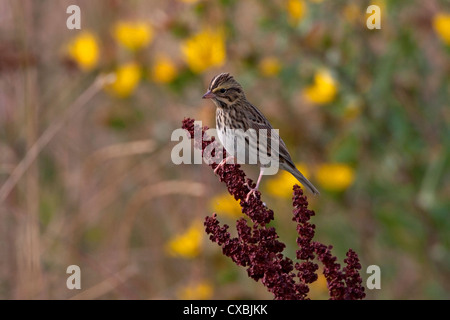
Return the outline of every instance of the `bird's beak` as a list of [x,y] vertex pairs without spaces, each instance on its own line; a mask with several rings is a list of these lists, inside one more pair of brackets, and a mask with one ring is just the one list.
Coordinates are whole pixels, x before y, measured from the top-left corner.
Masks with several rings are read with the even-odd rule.
[[212,91],[208,91],[201,97],[204,99],[211,99],[215,97],[214,93],[210,92]]

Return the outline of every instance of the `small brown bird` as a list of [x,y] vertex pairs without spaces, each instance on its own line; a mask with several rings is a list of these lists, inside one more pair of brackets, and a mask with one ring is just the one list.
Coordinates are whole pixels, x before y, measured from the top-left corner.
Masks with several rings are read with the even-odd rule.
[[[242,87],[229,73],[222,73],[212,78],[207,92],[203,95],[203,99],[212,99],[216,107],[216,127],[218,137],[228,154],[230,154],[231,158],[246,159],[253,157],[257,153],[259,157],[257,162],[260,166],[260,173],[255,188],[250,188],[247,199],[257,191],[264,171],[269,166],[268,162],[275,157],[280,168],[289,172],[305,187],[314,194],[319,194],[319,192],[314,186],[295,166],[284,142],[273,130],[272,126],[263,114],[247,100]],[[243,134],[252,128],[258,137],[254,142]],[[276,141],[278,144],[278,150],[274,151],[271,147],[271,141]],[[243,146],[235,143],[238,138],[242,138]],[[216,169],[224,165],[229,158],[222,161]],[[261,129],[265,129],[266,139],[261,135]],[[261,146],[266,148],[266,152],[260,152]],[[268,142],[264,144],[265,139]]]

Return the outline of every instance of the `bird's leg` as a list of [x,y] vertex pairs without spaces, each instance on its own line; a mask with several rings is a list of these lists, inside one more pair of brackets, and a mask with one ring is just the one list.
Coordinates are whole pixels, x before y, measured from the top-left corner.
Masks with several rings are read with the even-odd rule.
[[258,192],[259,185],[263,175],[264,168],[261,167],[260,169],[260,173],[257,181],[256,186],[255,188],[251,188],[247,185],[248,186],[250,190],[248,194],[247,193],[246,202],[250,201],[249,200],[251,195],[254,195],[254,197],[257,190]]
[[220,162],[214,170],[214,173],[217,174],[218,169],[223,167],[228,161],[234,159],[234,156],[228,156]]

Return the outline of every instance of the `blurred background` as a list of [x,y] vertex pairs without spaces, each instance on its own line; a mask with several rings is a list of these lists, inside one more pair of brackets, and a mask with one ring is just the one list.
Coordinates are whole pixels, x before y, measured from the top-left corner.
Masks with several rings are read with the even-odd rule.
[[[221,254],[221,248],[209,241],[202,226],[203,218],[217,211],[220,222],[232,225],[242,215],[237,204],[207,165],[174,165],[169,157],[175,144],[169,137],[185,117],[192,117],[210,127],[215,127],[215,109],[211,101],[201,100],[213,75],[230,71],[243,86],[248,99],[262,110],[283,138],[300,169],[321,191],[320,197],[310,197],[317,241],[334,246],[333,252],[342,264],[349,247],[359,253],[365,285],[368,265],[381,267],[381,290],[366,290],[368,299],[450,299],[449,213],[450,209],[450,1],[275,0],[271,1],[204,0],[98,1],[0,0],[0,299],[273,299],[261,284],[247,278],[246,271]],[[286,247],[284,254],[295,259],[296,226],[292,221],[292,185],[297,182],[288,173],[280,172],[262,179],[262,199],[275,213],[274,225]],[[66,267],[77,264],[81,270],[81,290],[68,290]],[[373,3],[381,9],[381,29],[368,30],[366,8]],[[326,283],[323,277],[311,286],[310,299],[328,299]],[[81,30],[69,30],[65,23],[74,23],[70,4],[80,6]],[[243,167],[250,178],[256,179],[259,168]],[[114,80],[106,85],[95,80],[114,73]]]

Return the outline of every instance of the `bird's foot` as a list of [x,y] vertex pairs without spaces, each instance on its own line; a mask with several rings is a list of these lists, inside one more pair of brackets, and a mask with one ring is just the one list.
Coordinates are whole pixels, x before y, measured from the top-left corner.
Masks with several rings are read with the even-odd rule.
[[234,157],[233,156],[229,156],[227,157],[220,162],[214,170],[214,172],[216,175],[218,171],[221,167],[222,169],[225,164],[226,164],[228,160],[234,159]]
[[252,196],[256,197],[256,191],[257,193],[258,189],[254,188],[252,189],[248,192],[246,199],[246,203],[247,202],[249,201],[251,196],[254,195]]
[[252,196],[256,197],[256,193],[258,190],[259,192],[258,187],[253,188],[247,183],[244,184],[249,190],[248,194],[247,192],[246,200],[244,201],[248,202],[249,201],[251,196],[254,195]]

